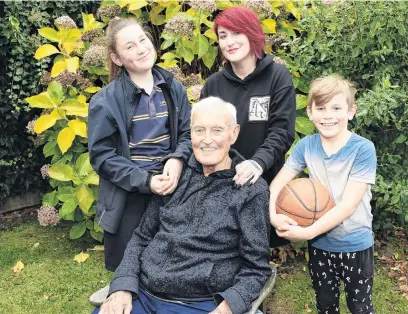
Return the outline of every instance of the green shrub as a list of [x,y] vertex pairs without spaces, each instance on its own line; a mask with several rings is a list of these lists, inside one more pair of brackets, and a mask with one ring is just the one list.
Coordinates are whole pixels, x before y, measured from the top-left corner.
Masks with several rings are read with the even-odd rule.
[[300,92],[307,93],[310,82],[321,75],[338,73],[355,83],[358,90],[357,96],[358,114],[353,126],[355,131],[374,142],[378,156],[377,183],[373,188],[374,229],[379,233],[390,231],[394,226],[408,226],[408,199],[407,176],[408,171],[407,154],[407,140],[408,102],[407,98],[408,84],[407,78],[408,74],[408,47],[406,26],[408,21],[408,3],[401,1],[339,1],[335,4],[325,5],[318,1],[314,1],[312,6],[306,7],[302,12],[302,19],[299,23],[300,36],[289,42],[289,45],[279,51],[285,58],[291,71],[295,73],[294,82]]
[[[106,49],[101,37],[109,20],[115,16],[135,16],[143,23],[149,26],[159,46],[158,57],[163,61],[158,64],[167,68],[187,87],[188,95],[191,101],[197,100],[203,83],[202,77],[218,68],[216,37],[212,30],[214,13],[234,4],[228,1],[203,2],[199,1],[192,1],[187,5],[181,1],[163,1],[159,0],[151,2],[139,1],[104,1],[95,15],[82,13],[82,21],[74,20],[67,16],[55,20],[54,27],[43,27],[38,30],[40,35],[50,41],[36,49],[34,56],[38,61],[53,56],[53,63],[45,78],[48,84],[46,91],[25,99],[34,108],[43,108],[43,113],[35,123],[34,131],[44,138],[44,156],[52,160],[47,174],[53,190],[43,197],[43,206],[58,207],[61,218],[74,221],[70,234],[70,238],[80,238],[88,230],[93,238],[102,241],[103,232],[93,221],[97,194],[98,177],[90,166],[86,149],[86,130],[88,102],[93,93],[97,92],[107,81],[107,70],[105,64]],[[279,30],[278,38],[295,36],[296,20],[300,18],[300,11],[295,7],[294,2],[288,0],[263,2],[242,1],[248,5],[258,10],[264,30],[267,34],[274,34]],[[313,127],[308,119],[299,116],[297,123],[297,132],[304,134],[312,132]],[[299,96],[299,108],[305,107],[305,97]],[[273,52],[269,45],[265,50]]]

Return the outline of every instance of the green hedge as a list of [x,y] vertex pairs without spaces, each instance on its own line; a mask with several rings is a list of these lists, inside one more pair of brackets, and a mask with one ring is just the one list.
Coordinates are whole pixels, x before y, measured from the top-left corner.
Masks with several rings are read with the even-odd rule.
[[26,127],[28,123],[40,114],[40,110],[31,110],[24,99],[33,93],[40,92],[39,82],[43,71],[49,66],[50,58],[38,61],[31,57],[37,48],[44,40],[38,34],[37,29],[48,25],[56,18],[62,15],[70,15],[79,20],[82,12],[94,12],[99,6],[98,2],[60,1],[9,1],[0,3],[0,17],[2,22],[0,26],[0,132],[0,202],[4,201],[6,197],[22,194],[30,190],[40,190],[45,188],[45,183],[41,177],[40,168],[46,162],[41,149],[36,149],[42,140],[28,133]]

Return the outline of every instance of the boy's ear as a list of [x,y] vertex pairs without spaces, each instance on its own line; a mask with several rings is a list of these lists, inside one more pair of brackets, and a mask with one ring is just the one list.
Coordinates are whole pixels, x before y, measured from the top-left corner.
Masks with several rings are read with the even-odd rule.
[[350,108],[348,114],[348,119],[351,120],[352,120],[355,115],[357,110],[357,107],[354,103]]
[[309,118],[309,120],[312,120],[312,116],[311,107],[308,105],[306,108],[307,114]]

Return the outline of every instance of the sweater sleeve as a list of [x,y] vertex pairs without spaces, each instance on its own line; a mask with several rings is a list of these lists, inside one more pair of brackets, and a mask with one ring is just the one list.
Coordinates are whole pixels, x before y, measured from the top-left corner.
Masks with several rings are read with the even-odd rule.
[[130,160],[117,154],[117,136],[118,130],[113,119],[109,115],[103,105],[100,101],[91,100],[89,111],[88,124],[88,148],[90,155],[90,162],[94,170],[103,178],[110,181],[115,185],[129,192],[132,192],[137,190],[141,193],[150,193],[150,174],[146,171],[139,168]]
[[234,281],[233,286],[222,292],[215,295],[215,301],[219,304],[222,300],[226,300],[231,309],[233,314],[240,314],[246,312],[250,309],[252,302],[258,297],[261,290],[271,273],[269,265],[269,219],[268,208],[269,194],[265,182],[257,182],[258,187],[262,185],[263,189],[248,199],[243,205],[238,213],[238,217],[241,231],[241,237],[239,249],[240,255],[242,262],[242,266]]
[[270,112],[268,122],[267,136],[264,142],[256,151],[251,159],[255,161],[266,171],[273,167],[273,166],[278,160],[284,156],[291,146],[295,138],[296,105],[296,95],[294,87],[291,85],[285,87],[271,95]]
[[118,291],[129,291],[137,295],[138,291],[140,268],[140,258],[144,250],[150,243],[153,239],[159,228],[160,222],[159,216],[160,210],[160,206],[162,202],[162,196],[154,195],[148,206],[144,215],[143,216],[139,225],[135,230],[133,235],[127,246],[122,260],[115,273],[110,285],[109,295]]

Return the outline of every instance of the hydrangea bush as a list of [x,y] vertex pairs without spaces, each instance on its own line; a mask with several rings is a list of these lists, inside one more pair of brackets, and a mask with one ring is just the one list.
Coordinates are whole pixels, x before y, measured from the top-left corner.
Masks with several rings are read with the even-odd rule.
[[[54,57],[52,68],[42,74],[41,83],[45,91],[25,99],[31,106],[43,110],[41,116],[30,122],[26,129],[30,132],[35,132],[43,144],[43,155],[50,159],[50,164],[44,165],[41,169],[42,176],[49,179],[52,190],[43,196],[43,206],[39,213],[39,220],[52,225],[59,221],[51,219],[57,209],[59,218],[74,221],[69,237],[76,239],[88,232],[96,240],[101,241],[103,236],[102,230],[93,222],[98,188],[98,177],[91,167],[87,150],[87,120],[89,99],[108,81],[106,62],[107,49],[104,33],[109,20],[115,17],[135,16],[140,22],[150,28],[158,44],[159,65],[168,69],[187,89],[188,97],[191,103],[198,101],[205,78],[220,67],[216,37],[212,29],[214,16],[217,12],[233,5],[246,5],[258,13],[267,38],[266,53],[272,53],[292,38],[296,37],[300,12],[296,2],[288,0],[278,1],[256,1],[252,0],[236,1],[193,0],[187,1],[158,0],[153,1],[103,1],[95,15],[82,13],[82,23],[76,22],[68,16],[59,17],[54,22],[54,27],[46,27],[39,29],[39,34],[48,41],[38,48],[34,56],[38,60],[48,57]],[[307,134],[314,131],[310,121],[300,116],[296,125],[298,133]],[[303,108],[305,104],[304,96],[298,95],[299,109]],[[276,62],[286,64],[282,58],[276,58]],[[78,28],[78,24],[82,24],[84,28]]]

